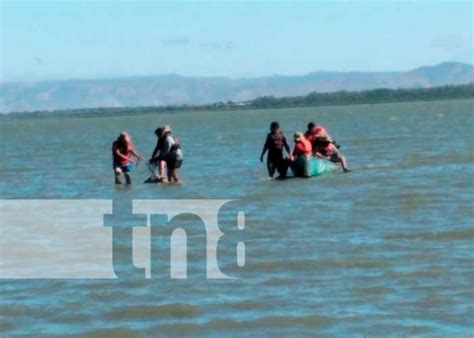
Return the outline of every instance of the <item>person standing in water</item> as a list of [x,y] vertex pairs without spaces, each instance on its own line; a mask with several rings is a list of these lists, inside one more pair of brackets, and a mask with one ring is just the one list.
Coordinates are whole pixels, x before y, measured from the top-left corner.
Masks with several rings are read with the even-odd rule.
[[173,142],[172,146],[166,161],[168,176],[168,182],[177,183],[181,183],[178,175],[178,170],[181,166],[183,162],[183,155],[180,144],[179,140],[175,137],[172,136]]
[[132,164],[134,161],[132,156],[141,161],[141,158],[134,148],[132,140],[128,133],[122,132],[118,137],[112,144],[113,170],[114,169],[115,184],[122,184],[120,177],[123,174],[125,178],[126,184],[131,184],[130,172],[132,168]]
[[150,165],[155,162],[159,169],[159,174],[158,181],[165,182],[165,171],[168,171],[166,176],[170,182],[179,182],[179,178],[177,175],[177,171],[181,166],[183,159],[182,152],[176,139],[171,135],[172,131],[170,126],[169,125],[158,128],[155,132],[158,138],[157,144],[149,161]]
[[276,169],[279,174],[279,178],[285,178],[288,167],[287,161],[284,158],[283,150],[285,149],[291,159],[291,153],[286,138],[280,129],[279,123],[275,121],[270,124],[270,133],[267,134],[267,137],[260,157],[260,161],[263,162],[264,156],[268,150],[267,163],[267,168],[269,177],[273,179]]
[[155,147],[149,160],[149,164],[152,164],[158,167],[158,176],[154,175],[156,177],[150,179],[154,182],[161,182],[163,181],[165,166],[165,160],[161,154],[164,144],[165,136],[163,132],[164,128],[160,127],[155,130],[155,134],[157,138],[157,142]]

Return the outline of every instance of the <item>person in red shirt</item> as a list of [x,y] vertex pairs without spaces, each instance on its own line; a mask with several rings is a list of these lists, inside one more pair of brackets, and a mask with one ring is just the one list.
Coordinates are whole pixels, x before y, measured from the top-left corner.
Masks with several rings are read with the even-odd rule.
[[123,174],[125,178],[127,184],[131,184],[131,179],[129,173],[132,168],[132,164],[134,161],[132,157],[133,155],[136,159],[141,160],[141,158],[134,148],[131,138],[128,133],[122,132],[117,139],[113,142],[112,147],[113,166],[115,179],[115,184],[121,184],[120,176]]

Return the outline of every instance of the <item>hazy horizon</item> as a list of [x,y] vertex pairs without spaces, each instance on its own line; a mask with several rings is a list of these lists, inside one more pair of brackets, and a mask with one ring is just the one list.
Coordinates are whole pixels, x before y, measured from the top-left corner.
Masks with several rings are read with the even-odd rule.
[[206,79],[219,78],[235,80],[251,79],[255,79],[273,77],[300,77],[309,75],[315,73],[364,73],[368,74],[373,73],[395,73],[399,72],[401,73],[408,72],[427,67],[434,67],[446,64],[461,64],[474,67],[474,63],[451,61],[445,61],[431,65],[421,65],[410,69],[400,70],[390,70],[392,69],[373,71],[349,70],[345,71],[333,69],[318,69],[304,73],[298,74],[280,74],[276,73],[252,77],[244,77],[220,75],[212,76],[193,76],[184,74],[172,73],[151,74],[141,75],[114,76],[93,78],[94,77],[81,77],[59,78],[53,78],[44,80],[18,81],[2,81],[0,78],[0,84],[28,83],[74,81],[101,81],[138,78],[153,77],[161,77],[174,76],[184,78],[199,78]]

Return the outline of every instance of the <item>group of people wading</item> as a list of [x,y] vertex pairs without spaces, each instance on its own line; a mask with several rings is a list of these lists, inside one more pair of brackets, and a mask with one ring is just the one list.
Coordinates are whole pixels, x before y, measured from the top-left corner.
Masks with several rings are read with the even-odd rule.
[[[286,138],[280,128],[279,122],[271,122],[270,128],[260,158],[261,162],[268,151],[267,162],[268,175],[272,179],[277,171],[279,175],[278,178],[286,178],[288,169],[291,168],[295,176],[312,176],[302,168],[310,163],[313,156],[321,159],[340,164],[344,172],[350,171],[347,167],[346,160],[339,150],[339,145],[334,141],[323,127],[312,122],[308,123],[306,133],[294,132],[294,149],[291,151]],[[183,156],[178,139],[172,135],[171,127],[167,125],[156,129],[155,134],[157,138],[157,142],[150,158],[146,164],[152,175],[144,183],[179,183],[178,169],[182,166]],[[113,166],[116,184],[122,184],[121,178],[123,174],[126,184],[131,184],[130,172],[135,161],[142,161],[141,157],[135,149],[130,135],[123,131],[112,144]],[[283,156],[285,149],[289,157]]]
[[[144,182],[149,183],[179,183],[180,181],[178,174],[178,170],[181,166],[183,161],[183,154],[178,139],[172,135],[171,127],[169,125],[155,129],[155,134],[157,138],[157,143],[150,158],[146,164],[152,175]],[[142,158],[135,149],[130,135],[126,132],[122,132],[112,144],[112,149],[113,165],[115,180],[115,184],[122,184],[121,177],[123,174],[126,184],[131,184],[130,172],[135,161],[141,161]]]
[[[312,122],[308,123],[306,133],[298,132],[294,132],[294,141],[295,145],[293,151],[291,151],[286,138],[281,130],[278,122],[275,121],[270,124],[270,129],[263,147],[260,159],[263,162],[265,155],[268,151],[267,162],[268,175],[272,179],[277,171],[281,179],[286,178],[287,174],[288,168],[292,169],[296,176],[308,176],[300,168],[300,163],[306,163],[314,156],[329,161],[340,164],[344,172],[350,171],[347,167],[346,160],[339,150],[339,145],[334,141],[323,127]],[[284,157],[284,149],[288,154],[288,158]]]

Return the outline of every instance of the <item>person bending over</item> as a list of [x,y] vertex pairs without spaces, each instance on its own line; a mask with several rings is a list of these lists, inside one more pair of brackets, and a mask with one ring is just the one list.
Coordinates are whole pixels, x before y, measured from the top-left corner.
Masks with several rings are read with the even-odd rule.
[[131,184],[130,172],[132,168],[132,164],[134,161],[132,156],[138,160],[142,160],[140,156],[136,151],[133,146],[132,140],[128,133],[122,132],[118,137],[112,144],[113,170],[114,169],[115,184],[121,184],[120,176],[123,174],[125,178],[126,184]]
[[159,169],[159,173],[158,180],[164,182],[166,177],[168,178],[171,176],[168,174],[165,176],[165,166],[168,172],[170,171],[167,165],[175,143],[174,139],[171,135],[172,131],[169,125],[157,129],[155,132],[158,138],[157,144],[149,161],[150,164],[156,164]]
[[344,172],[349,172],[345,158],[340,152],[334,144],[332,143],[321,134],[316,136],[317,144],[317,148],[313,152],[314,155],[318,157],[332,162],[341,164],[341,166]]
[[310,122],[307,126],[307,131],[306,131],[304,136],[310,141],[313,147],[313,150],[318,148],[318,138],[322,138],[332,143],[339,149],[340,145],[336,143],[336,141],[332,139],[332,138],[323,126],[313,123],[315,122]]
[[162,155],[162,151],[164,147],[165,136],[163,130],[164,132],[164,127],[158,127],[154,133],[157,138],[157,142],[151,156],[149,160],[149,164],[154,165],[158,168],[158,175],[154,174],[151,178],[154,182],[159,182],[163,181],[165,165],[165,159]]

